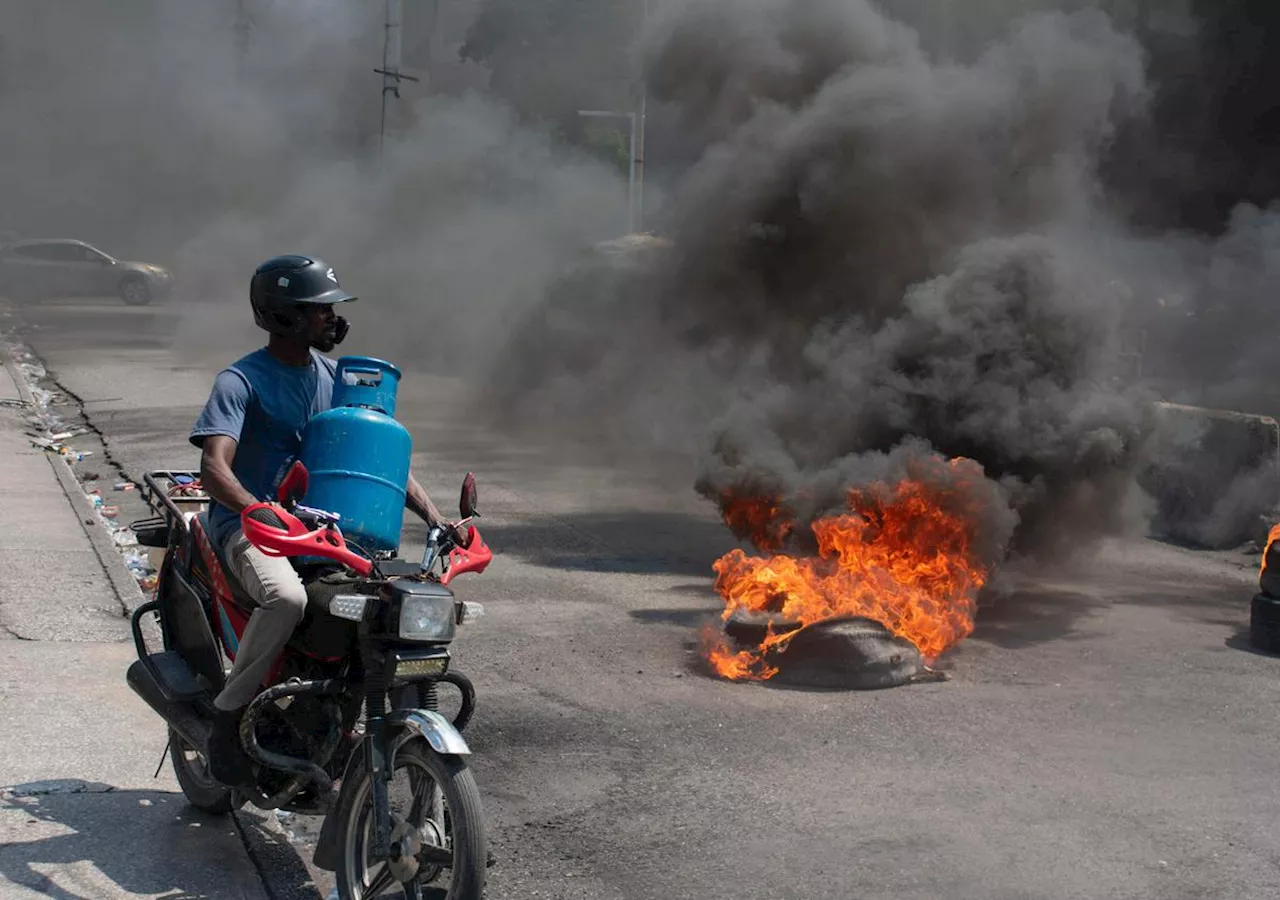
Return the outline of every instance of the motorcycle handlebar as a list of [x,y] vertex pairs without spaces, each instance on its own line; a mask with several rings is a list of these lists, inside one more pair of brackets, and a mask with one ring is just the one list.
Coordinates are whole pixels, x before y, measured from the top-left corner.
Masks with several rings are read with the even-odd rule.
[[471,521],[472,516],[448,525],[438,524],[434,525],[429,529],[421,569],[425,572],[431,569],[437,560],[445,556],[452,550],[462,545],[454,539],[453,535],[461,531]]
[[302,520],[312,522],[317,525],[338,524],[341,520],[341,515],[316,508],[296,504],[291,512]]

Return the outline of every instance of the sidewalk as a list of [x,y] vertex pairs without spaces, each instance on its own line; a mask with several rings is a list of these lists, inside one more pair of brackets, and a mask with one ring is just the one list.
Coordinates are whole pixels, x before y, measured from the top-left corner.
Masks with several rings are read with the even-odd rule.
[[203,817],[185,804],[167,764],[153,780],[167,737],[162,722],[125,686],[124,672],[135,657],[124,612],[138,604],[136,585],[64,461],[32,446],[24,434],[32,398],[21,375],[0,349],[0,497],[0,897],[129,898],[174,895],[193,898],[266,898],[262,882],[246,851],[237,819]]
[[[124,613],[137,605],[140,594],[114,547],[97,526],[89,504],[63,460],[34,447],[25,435],[31,395],[16,369],[8,360],[0,370],[0,499],[0,629],[8,636],[28,640],[123,640],[129,635]],[[57,592],[57,603],[50,603],[49,591]]]

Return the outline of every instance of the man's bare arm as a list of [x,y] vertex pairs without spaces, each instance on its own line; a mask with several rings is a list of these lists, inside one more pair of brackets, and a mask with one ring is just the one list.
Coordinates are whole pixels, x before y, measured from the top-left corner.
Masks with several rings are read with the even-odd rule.
[[234,438],[224,435],[214,435],[204,438],[201,465],[201,481],[206,492],[222,506],[237,514],[246,507],[260,501],[248,492],[232,472],[232,466],[238,442]]
[[445,525],[447,521],[434,504],[423,487],[418,483],[411,473],[408,478],[406,489],[406,507],[425,521],[429,526],[438,524]]

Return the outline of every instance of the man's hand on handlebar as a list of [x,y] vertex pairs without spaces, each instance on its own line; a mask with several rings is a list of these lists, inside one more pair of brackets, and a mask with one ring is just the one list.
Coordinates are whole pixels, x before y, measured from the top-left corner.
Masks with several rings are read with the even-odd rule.
[[437,524],[442,530],[446,539],[455,546],[463,548],[467,546],[469,538],[469,525],[460,523],[456,525],[446,522],[441,522]]

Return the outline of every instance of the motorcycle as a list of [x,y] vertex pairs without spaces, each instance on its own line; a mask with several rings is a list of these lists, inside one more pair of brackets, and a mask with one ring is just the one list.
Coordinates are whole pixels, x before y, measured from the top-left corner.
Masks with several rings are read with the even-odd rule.
[[[210,813],[226,813],[244,805],[325,815],[313,859],[316,866],[334,872],[343,900],[366,900],[392,889],[409,899],[428,895],[454,900],[481,899],[489,860],[481,800],[467,761],[470,751],[462,733],[475,708],[475,691],[466,676],[451,667],[450,645],[459,627],[484,613],[480,604],[457,599],[448,585],[460,574],[484,571],[493,555],[473,524],[478,500],[474,476],[465,476],[459,504],[460,522],[430,529],[422,562],[378,558],[352,550],[341,534],[339,515],[301,505],[307,487],[307,469],[296,462],[279,487],[276,503],[253,504],[240,515],[245,536],[265,554],[292,557],[307,587],[307,610],[261,691],[245,710],[240,728],[241,745],[254,764],[256,785],[251,789],[228,788],[209,776],[207,746],[214,714],[213,700],[224,684],[223,654],[232,661],[254,604],[214,551],[205,514],[182,511],[197,473],[153,472],[144,477],[146,495],[161,514],[149,528],[135,529],[141,543],[167,548],[154,599],[137,608],[130,621],[138,658],[127,670],[127,683],[169,725],[169,754],[179,784],[191,805]],[[439,688],[444,683],[459,691],[460,704],[451,719],[439,711]],[[163,649],[153,653],[144,636],[144,619],[156,615]],[[161,478],[185,485],[176,495],[160,485]]]

